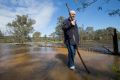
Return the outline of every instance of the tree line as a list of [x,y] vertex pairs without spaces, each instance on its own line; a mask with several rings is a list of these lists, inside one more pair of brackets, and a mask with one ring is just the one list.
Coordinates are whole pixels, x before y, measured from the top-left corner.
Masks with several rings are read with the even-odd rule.
[[[65,17],[61,16],[57,18],[57,23],[55,28],[55,32],[52,32],[49,36],[45,35],[44,37],[41,37],[41,33],[39,32],[34,32],[34,30],[33,25],[34,25],[36,21],[32,19],[31,19],[26,15],[17,15],[15,19],[16,20],[14,20],[11,22],[7,24],[7,25],[9,29],[9,31],[11,35],[6,37],[5,38],[4,35],[0,29],[0,39],[4,37],[6,41],[7,42],[8,40],[12,40],[10,42],[24,43],[30,41],[36,42],[45,41],[52,41],[54,42],[59,41],[63,41],[63,35],[64,37],[62,30],[63,22],[65,19]],[[112,36],[114,27],[108,27],[104,29],[100,29],[94,30],[94,27],[93,26],[89,26],[84,29],[84,25],[80,25],[82,26],[78,26],[78,28],[80,36],[79,35],[80,41],[90,40],[107,41],[112,40]],[[120,31],[117,30],[118,38],[120,41]],[[29,36],[30,33],[33,33],[32,37]]]
[[[115,27],[106,27],[108,28],[94,30],[94,27],[93,26],[89,26],[85,28],[87,29],[84,29],[84,25],[80,25],[82,26],[78,26],[79,34],[80,36],[79,37],[81,41],[86,40],[97,40],[95,41],[99,40],[104,41],[108,41],[112,39],[113,31]],[[56,36],[57,39],[62,40],[63,40],[63,35],[64,37],[62,30],[63,22],[65,18],[63,16],[59,16],[61,17],[58,17],[57,25],[55,29],[55,32],[51,33],[51,34],[53,37],[54,39]],[[120,31],[117,30],[118,38],[119,40],[120,38]]]

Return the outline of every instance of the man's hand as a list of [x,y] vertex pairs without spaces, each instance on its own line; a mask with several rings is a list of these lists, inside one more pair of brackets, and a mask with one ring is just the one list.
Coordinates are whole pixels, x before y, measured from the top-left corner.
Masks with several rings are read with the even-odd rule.
[[74,27],[75,25],[75,20],[72,20],[71,23]]

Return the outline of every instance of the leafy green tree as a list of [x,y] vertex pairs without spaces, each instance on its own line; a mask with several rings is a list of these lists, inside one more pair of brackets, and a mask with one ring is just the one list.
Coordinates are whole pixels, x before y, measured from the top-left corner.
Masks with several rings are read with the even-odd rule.
[[95,31],[95,34],[94,39],[97,40],[109,41],[112,40],[113,33],[113,29],[115,28],[109,27],[105,29],[99,29]]
[[118,40],[120,40],[120,31],[117,32],[118,36]]
[[96,30],[95,33],[95,40],[104,40],[104,36],[106,35],[106,30],[104,29],[98,29],[100,30]]
[[94,31],[93,27],[87,27],[84,31],[83,24],[82,27],[79,27],[80,39],[80,41],[85,40],[94,40]]
[[56,35],[57,35],[59,40],[63,40],[63,30],[62,32],[63,21],[66,19],[62,16],[58,17],[57,21],[58,19],[57,24],[55,31]]
[[112,35],[114,34],[114,29],[116,28],[112,27],[107,27],[106,30],[108,31],[109,35],[113,36]]
[[33,29],[32,25],[35,24],[35,20],[29,18],[27,17],[29,16],[25,15],[20,16],[22,15],[16,15],[18,16],[14,19],[16,20],[14,20],[10,23],[7,24],[8,28],[9,26],[10,31],[13,35],[14,36],[14,40],[19,43],[23,43],[22,44],[27,41],[28,36],[29,38],[29,32],[30,34],[33,30]]
[[49,35],[51,36],[53,41],[55,41],[55,39],[56,33],[54,32]]
[[0,42],[4,42],[4,35],[0,29]]
[[80,41],[82,42],[84,35],[84,31],[83,27],[80,27],[78,28],[79,30]]
[[41,33],[39,32],[34,32],[33,37],[33,41],[36,42],[40,42]]
[[0,31],[0,37],[3,37],[4,36],[1,30]]
[[45,47],[48,41],[48,38],[46,34],[45,34],[43,39],[45,43]]
[[93,27],[87,27],[85,31],[86,31],[86,35],[88,40],[93,40],[94,38],[94,32]]

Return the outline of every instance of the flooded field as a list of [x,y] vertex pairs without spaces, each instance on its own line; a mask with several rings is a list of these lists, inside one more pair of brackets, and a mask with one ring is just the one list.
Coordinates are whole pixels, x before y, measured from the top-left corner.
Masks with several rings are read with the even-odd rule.
[[76,69],[75,71],[71,71],[66,65],[67,54],[67,50],[66,48],[48,47],[42,47],[38,45],[35,44],[23,46],[12,44],[7,44],[1,43],[0,46],[0,80],[120,80],[120,57],[116,56],[101,54],[100,54],[97,52],[83,50],[79,49],[79,50],[84,61],[87,67],[90,71],[90,74],[87,74],[84,67],[81,62],[78,56],[79,55],[76,55],[75,60]]

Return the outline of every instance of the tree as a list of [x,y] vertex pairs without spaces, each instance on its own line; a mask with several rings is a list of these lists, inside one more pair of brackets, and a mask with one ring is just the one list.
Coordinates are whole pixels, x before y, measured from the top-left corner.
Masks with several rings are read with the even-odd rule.
[[[79,6],[76,10],[79,11],[83,10],[94,4],[99,1],[100,1],[100,0],[73,0],[75,4],[76,3],[77,4],[78,2]],[[115,9],[111,10],[110,9],[107,13],[109,14],[107,15],[114,16],[115,15],[120,16],[120,8],[119,5],[117,9],[115,6]],[[108,3],[112,1],[114,0],[112,0],[101,0],[102,1],[100,2],[105,4],[99,5],[96,6],[98,11],[102,11],[104,7],[104,5],[110,5]],[[116,2],[120,3],[120,0],[115,0],[114,1],[113,4],[115,4]]]
[[112,40],[112,37],[114,33],[113,34],[113,29],[115,28],[112,27],[108,27],[105,29],[99,29],[94,32],[95,36],[94,37],[95,40],[98,40],[107,41],[107,42]]
[[104,29],[99,29],[95,31],[95,35],[94,39],[97,40],[105,40],[106,32],[106,30]]
[[4,36],[1,30],[0,31],[0,37],[3,37]]
[[118,40],[120,40],[120,32],[119,31],[117,32],[118,36]]
[[87,27],[85,31],[86,31],[87,39],[89,40],[93,40],[94,38],[94,32],[93,27]]
[[82,42],[84,34],[84,31],[83,27],[80,27],[78,28],[79,30],[80,41]]
[[[83,40],[96,40],[107,41],[107,42],[111,41],[114,34],[114,30],[113,32],[114,28],[115,27],[108,27],[105,29],[99,29],[95,31],[94,32],[94,28],[92,27],[88,27],[84,30],[83,26],[79,27],[80,38],[81,42]],[[118,32],[117,30],[118,37],[119,39],[120,35],[118,34],[120,34],[119,30]]]
[[56,35],[57,35],[59,40],[62,40],[63,38],[63,30],[62,32],[63,21],[66,19],[62,16],[58,17],[57,21],[58,19],[57,24],[55,31]]
[[0,31],[0,42],[4,42],[4,36],[1,30]]
[[113,29],[114,31],[114,28],[112,27],[107,27],[106,29],[111,37],[114,33]]
[[87,27],[84,31],[83,26],[84,26],[83,24],[80,28],[79,26],[80,39],[80,41],[85,40],[94,40],[94,31],[93,27]]
[[46,33],[44,36],[44,39],[43,39],[45,43],[45,47],[46,45],[48,40],[46,39],[48,39]]
[[40,42],[41,33],[39,32],[34,32],[33,37],[33,41],[38,42]]
[[30,34],[33,30],[33,29],[32,25],[35,24],[35,20],[28,18],[28,16],[26,15],[21,15],[23,16],[17,15],[18,16],[14,19],[16,20],[14,20],[10,23],[7,24],[8,28],[9,26],[10,31],[13,35],[14,36],[14,40],[18,42],[18,43],[22,43],[22,44],[27,41],[28,36],[29,38],[29,32]]
[[50,35],[55,42],[55,39],[56,33],[54,32],[50,34]]

